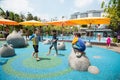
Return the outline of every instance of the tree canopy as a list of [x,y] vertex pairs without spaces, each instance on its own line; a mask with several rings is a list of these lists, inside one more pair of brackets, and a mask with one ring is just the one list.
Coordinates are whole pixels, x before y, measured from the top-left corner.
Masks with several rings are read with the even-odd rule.
[[104,0],[101,6],[103,9],[104,7],[104,11],[108,14],[107,17],[111,18],[111,24],[110,25],[113,30],[120,30],[119,28],[120,22],[120,0],[110,0],[109,3],[105,3]]

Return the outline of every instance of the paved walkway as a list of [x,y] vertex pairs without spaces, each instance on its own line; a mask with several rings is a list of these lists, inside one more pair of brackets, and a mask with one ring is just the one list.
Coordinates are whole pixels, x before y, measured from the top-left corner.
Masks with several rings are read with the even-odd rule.
[[94,45],[96,46],[107,49],[118,52],[120,53],[120,47],[114,46],[110,46],[112,47],[108,48],[104,45]]

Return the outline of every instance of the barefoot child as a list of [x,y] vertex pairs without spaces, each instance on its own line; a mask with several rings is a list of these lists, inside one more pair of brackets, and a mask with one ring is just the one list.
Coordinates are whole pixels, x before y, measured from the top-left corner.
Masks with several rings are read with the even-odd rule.
[[106,42],[107,48],[110,48],[111,41],[110,36],[108,36]]
[[49,55],[53,46],[54,46],[56,53],[55,55],[57,56],[58,55],[57,44],[57,39],[58,41],[56,30],[53,30],[52,32],[53,36],[52,40],[52,44],[49,49],[49,51],[47,55]]
[[86,48],[85,43],[81,40],[80,36],[81,37],[80,33],[75,33],[74,36],[74,38],[72,42],[72,46],[75,52],[76,53],[78,53],[76,55],[80,53],[81,53],[80,57],[81,56],[83,56],[81,55],[85,53],[84,52]]
[[33,51],[32,56],[36,56],[35,57],[38,62],[40,60],[38,56],[38,52],[39,42],[39,30],[35,29],[34,32],[35,33],[31,36],[30,40],[34,41],[33,42],[34,53]]

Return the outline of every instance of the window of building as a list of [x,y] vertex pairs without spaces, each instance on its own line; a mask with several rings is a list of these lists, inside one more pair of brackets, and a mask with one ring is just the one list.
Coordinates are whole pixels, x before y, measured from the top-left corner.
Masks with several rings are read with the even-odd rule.
[[84,13],[80,14],[80,16],[81,18],[88,17],[88,14],[87,13]]
[[101,17],[101,13],[99,12],[94,12],[93,15],[93,17]]

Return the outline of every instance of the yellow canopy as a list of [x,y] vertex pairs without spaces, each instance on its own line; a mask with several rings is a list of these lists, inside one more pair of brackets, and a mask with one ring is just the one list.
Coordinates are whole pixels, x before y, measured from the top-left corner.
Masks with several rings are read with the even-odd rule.
[[110,18],[102,17],[86,17],[88,18],[83,18],[75,19],[67,20],[75,24],[110,24]]
[[21,25],[30,26],[40,26],[44,25],[42,22],[33,20],[29,20],[31,21],[26,21],[18,23]]
[[49,25],[62,26],[71,26],[76,24],[67,20],[64,21],[55,21],[51,22],[47,22],[45,23]]
[[19,24],[15,21],[10,20],[6,19],[0,19],[0,24],[5,25],[17,25]]

